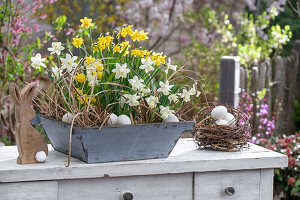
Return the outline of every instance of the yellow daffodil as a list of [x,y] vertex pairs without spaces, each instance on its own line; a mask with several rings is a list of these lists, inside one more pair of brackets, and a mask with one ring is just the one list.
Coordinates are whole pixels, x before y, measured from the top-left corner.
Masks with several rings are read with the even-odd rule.
[[110,44],[112,39],[114,38],[112,37],[108,35],[109,36],[105,36],[104,39],[105,39],[105,43],[106,47],[109,47]]
[[[141,58],[143,58],[147,55],[148,51],[146,50],[141,50],[139,54]],[[150,54],[149,52],[148,56]]]
[[76,77],[75,75],[75,80],[81,83],[83,83],[85,80],[85,75],[83,74],[79,74],[78,71]]
[[160,65],[165,63],[165,60],[166,56],[162,56],[163,53],[162,52],[160,53],[155,53],[155,51],[151,57],[151,59],[153,62],[154,60],[156,65]]
[[87,57],[86,56],[85,63],[87,64],[95,61],[96,59],[91,56]]
[[138,56],[139,56],[141,52],[142,51],[138,49],[135,49],[131,50],[131,55]]
[[138,40],[139,35],[138,30],[136,30],[130,35],[132,40],[135,42],[137,40]]
[[82,45],[84,40],[81,38],[75,37],[77,38],[73,38],[73,40],[72,44],[77,48],[78,48]]
[[101,72],[97,72],[97,78],[100,79],[101,79],[103,74],[102,71]]
[[146,32],[144,32],[143,30],[139,32],[137,40],[140,41],[142,41],[150,38],[147,36],[149,34]]
[[121,50],[120,46],[118,45],[120,44],[116,45],[113,49],[114,52],[120,52]]
[[133,33],[132,29],[130,28],[134,25],[130,25],[127,27],[122,29],[121,32],[121,36],[125,38],[127,34],[130,35]]
[[91,24],[92,20],[93,19],[89,19],[86,17],[83,18],[85,19],[80,19],[80,22],[82,22],[81,27],[89,28],[89,27],[93,26],[92,22]]

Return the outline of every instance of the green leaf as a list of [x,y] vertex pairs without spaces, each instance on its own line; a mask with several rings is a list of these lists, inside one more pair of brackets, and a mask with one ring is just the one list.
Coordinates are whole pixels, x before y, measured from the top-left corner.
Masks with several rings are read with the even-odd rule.
[[300,187],[294,187],[291,191],[291,195],[293,195],[299,192],[300,191]]
[[300,185],[300,180],[297,180],[296,184],[294,185],[297,187],[299,187]]

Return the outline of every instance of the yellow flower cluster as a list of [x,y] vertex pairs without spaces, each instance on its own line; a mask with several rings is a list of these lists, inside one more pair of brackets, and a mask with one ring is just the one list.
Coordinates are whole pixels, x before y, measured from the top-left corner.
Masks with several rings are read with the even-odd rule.
[[82,45],[84,40],[82,39],[84,38],[80,38],[76,37],[77,38],[73,38],[73,40],[72,44],[77,48],[78,48]]
[[[83,93],[83,91],[77,88],[77,90],[79,93],[79,95],[76,91],[75,93],[77,100],[79,100],[81,104],[84,104],[86,102],[88,103],[90,99],[90,97]],[[93,104],[96,103],[96,100],[94,96],[91,100],[92,105]]]
[[100,60],[96,62],[95,63],[96,59],[97,58],[94,58],[92,56],[86,57],[85,62],[85,64],[89,67],[91,66],[97,70],[95,73],[94,71],[92,75],[94,76],[97,72],[97,78],[100,79],[102,78],[103,73],[103,69],[104,69],[103,65],[100,61]]
[[86,78],[84,74],[81,74],[77,72],[77,75],[75,76],[75,80],[81,83],[83,83],[84,82]]
[[142,29],[142,31],[138,31],[137,28],[134,32],[131,28],[132,28],[132,25],[131,25],[127,26],[128,27],[122,29],[117,35],[118,39],[121,35],[124,39],[127,35],[130,35],[131,39],[135,42],[136,41],[140,42],[141,41],[149,39],[148,34],[148,33],[143,31]]
[[131,51],[131,55],[138,56],[143,57],[141,58],[147,57],[152,53],[146,50],[134,49],[132,50]]
[[129,49],[131,46],[129,43],[129,41],[125,41],[121,43],[116,45],[113,49],[114,52],[118,52],[119,53],[123,52],[126,47],[127,47],[126,51],[124,52],[123,56],[127,56],[125,55],[129,54]]
[[107,35],[108,36],[103,37],[105,36],[102,36],[98,38],[98,42],[94,44],[93,48],[94,52],[98,52],[99,50],[101,51],[105,49],[106,48],[108,48],[111,42],[112,38],[111,36]]
[[151,60],[156,62],[155,63],[156,65],[160,65],[163,64],[167,61],[165,61],[166,55],[165,56],[161,55],[164,53],[160,52],[162,53],[156,53],[154,51],[151,57]]

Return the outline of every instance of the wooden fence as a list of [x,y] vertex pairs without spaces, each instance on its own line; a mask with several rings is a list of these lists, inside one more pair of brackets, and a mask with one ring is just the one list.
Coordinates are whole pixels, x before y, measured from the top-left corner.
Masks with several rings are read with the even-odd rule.
[[[238,57],[222,57],[220,64],[220,83],[219,102],[222,104],[228,103],[226,104],[236,107],[244,104],[246,100],[245,98],[241,98],[243,93],[245,92],[255,99],[258,99],[259,91],[266,89],[266,95],[265,95],[269,109],[269,119],[271,115],[276,117],[276,122],[274,131],[275,135],[290,134],[294,133],[294,101],[300,99],[300,41],[296,41],[294,47],[290,56],[285,58],[279,56],[272,61],[265,61],[257,65],[253,65],[250,69],[240,67]],[[257,128],[259,123],[258,118],[259,109],[258,104],[258,100],[253,101],[252,118],[252,124],[255,130]]]

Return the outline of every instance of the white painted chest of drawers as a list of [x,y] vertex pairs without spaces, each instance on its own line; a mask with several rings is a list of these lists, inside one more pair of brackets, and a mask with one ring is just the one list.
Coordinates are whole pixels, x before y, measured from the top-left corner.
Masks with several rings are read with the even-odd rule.
[[273,192],[273,168],[286,167],[288,163],[287,156],[253,145],[249,149],[238,152],[220,152],[197,149],[192,139],[180,139],[168,159],[157,159],[138,161],[106,163],[102,164],[87,164],[72,158],[70,168],[65,167],[67,156],[53,150],[49,152],[47,163],[27,165],[16,165],[17,147],[0,147],[0,200],[84,200],[124,200],[123,194],[127,192],[127,199],[142,200],[271,200]]

